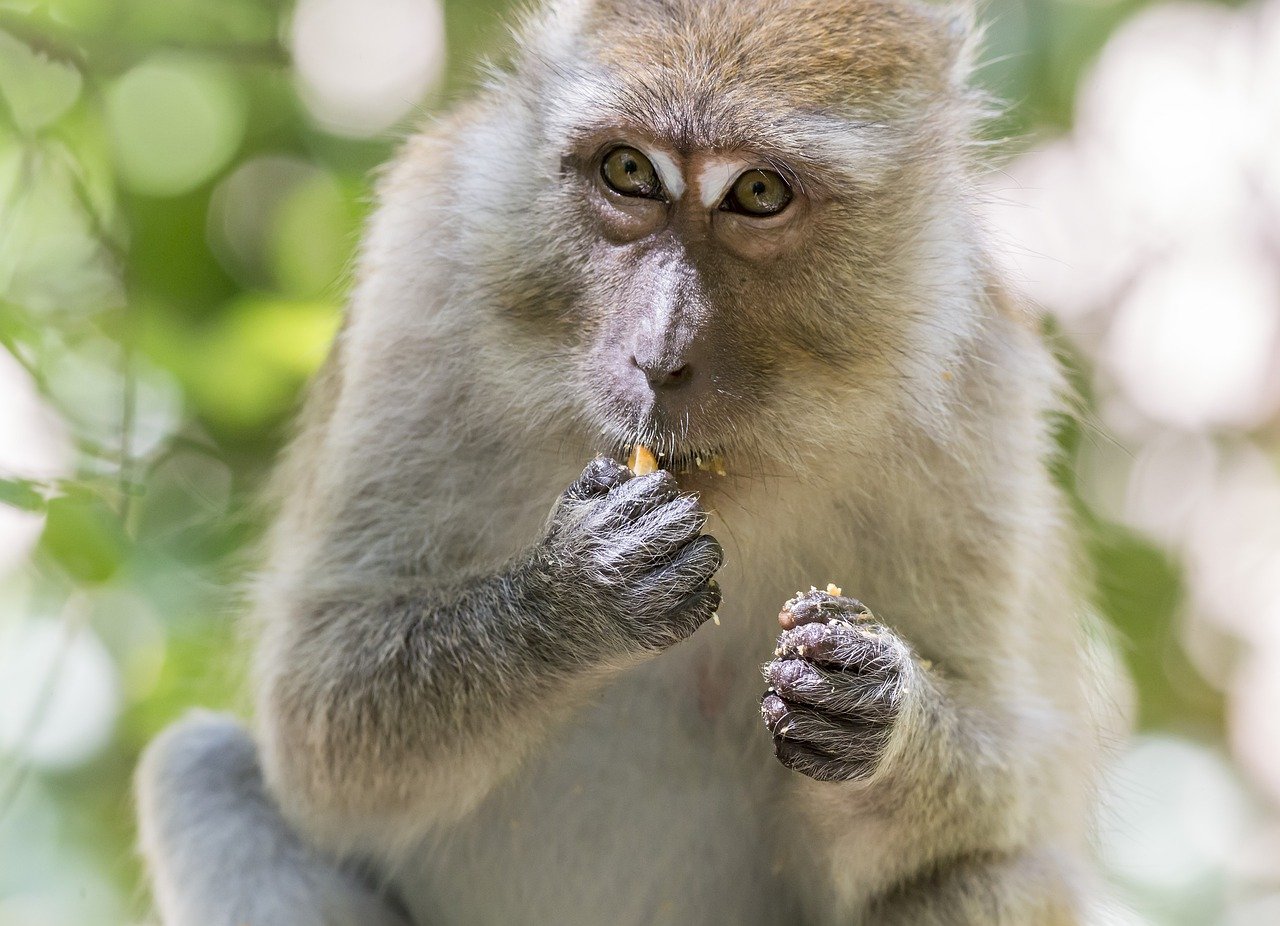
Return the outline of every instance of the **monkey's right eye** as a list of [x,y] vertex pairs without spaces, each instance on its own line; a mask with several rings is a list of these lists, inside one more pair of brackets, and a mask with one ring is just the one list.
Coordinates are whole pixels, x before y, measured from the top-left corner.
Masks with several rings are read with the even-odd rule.
[[631,147],[621,146],[610,150],[604,157],[601,168],[601,174],[606,184],[615,191],[625,196],[658,199],[661,194],[661,182],[656,170],[650,160],[641,152]]

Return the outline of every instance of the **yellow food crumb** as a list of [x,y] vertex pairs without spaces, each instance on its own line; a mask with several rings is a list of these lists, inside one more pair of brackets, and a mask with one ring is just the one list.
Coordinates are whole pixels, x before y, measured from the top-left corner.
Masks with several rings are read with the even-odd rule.
[[834,597],[838,597],[842,596],[842,589],[834,584],[833,583],[829,583],[826,588],[826,593]]
[[636,475],[642,476],[656,472],[659,468],[656,457],[651,450],[640,444],[636,444],[628,460],[628,467],[634,471]]
[[715,455],[705,459],[699,456],[695,459],[695,463],[698,470],[705,472],[710,472],[717,476],[724,477],[727,473],[722,456]]

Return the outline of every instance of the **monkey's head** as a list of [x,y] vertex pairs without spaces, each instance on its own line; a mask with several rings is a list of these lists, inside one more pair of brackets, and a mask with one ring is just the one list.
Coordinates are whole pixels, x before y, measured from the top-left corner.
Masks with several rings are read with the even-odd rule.
[[934,414],[945,402],[946,367],[967,326],[981,265],[966,199],[968,141],[975,100],[964,84],[966,30],[957,16],[910,0],[585,0],[560,4],[526,24],[511,69],[494,74],[487,99],[494,110],[483,128],[462,139],[459,174],[465,216],[454,254],[479,282],[472,302],[494,316],[500,334],[487,362],[504,364],[539,413],[574,420],[608,453],[640,441],[668,454],[675,465],[697,454],[721,453],[732,470],[784,471],[853,440],[870,440],[893,413]]

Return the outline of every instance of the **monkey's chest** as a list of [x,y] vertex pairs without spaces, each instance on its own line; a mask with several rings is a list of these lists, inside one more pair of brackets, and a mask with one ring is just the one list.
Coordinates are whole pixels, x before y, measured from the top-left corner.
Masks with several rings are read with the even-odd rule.
[[406,873],[400,884],[420,924],[623,924],[777,923],[792,913],[769,823],[778,771],[758,718],[759,679],[752,665],[731,668],[714,648],[695,640],[628,675],[549,740],[537,756],[470,817],[422,851],[416,871]]

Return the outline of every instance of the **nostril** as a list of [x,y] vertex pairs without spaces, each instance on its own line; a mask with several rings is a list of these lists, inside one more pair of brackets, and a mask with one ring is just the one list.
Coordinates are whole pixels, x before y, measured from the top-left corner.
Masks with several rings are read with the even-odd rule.
[[670,388],[682,385],[690,379],[692,370],[689,364],[684,364],[674,369],[660,363],[650,364],[642,362],[633,355],[632,364],[644,373],[651,387],[656,388]]

